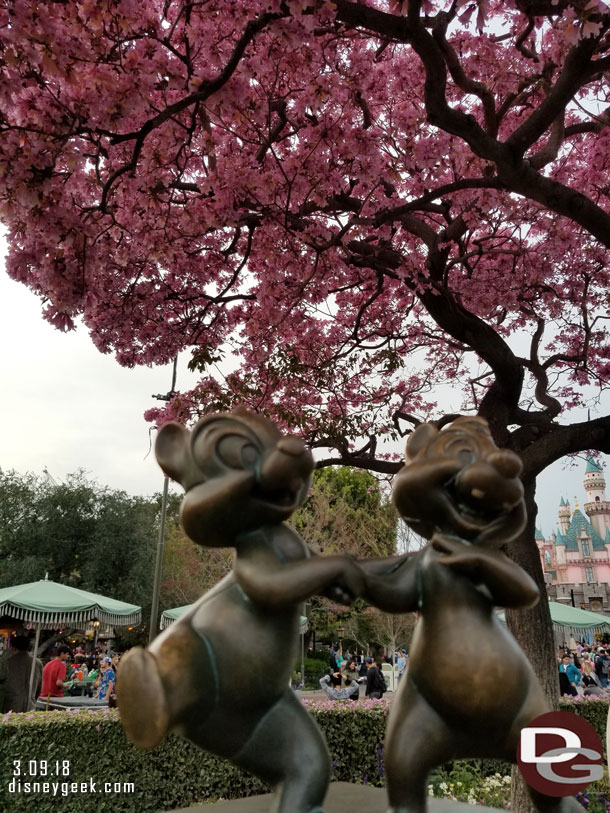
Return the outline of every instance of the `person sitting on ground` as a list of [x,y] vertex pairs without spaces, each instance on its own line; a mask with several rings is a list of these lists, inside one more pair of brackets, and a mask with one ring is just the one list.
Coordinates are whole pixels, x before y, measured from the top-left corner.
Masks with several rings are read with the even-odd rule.
[[350,699],[358,689],[358,683],[352,680],[343,688],[341,688],[342,678],[341,673],[337,671],[330,675],[324,675],[320,680],[321,687],[329,698],[335,700],[343,700]]
[[588,660],[585,660],[582,665],[582,684],[584,687],[584,696],[601,695],[605,695],[606,693],[602,688],[599,679]]
[[356,664],[353,660],[348,662],[347,662],[343,669],[343,676],[348,678],[351,680],[358,682],[361,677],[358,669]]
[[[353,686],[354,683],[358,684],[365,682],[365,678],[360,676],[356,663],[353,660],[348,663],[343,672],[343,675],[345,686]],[[359,688],[353,689],[352,694],[349,699],[356,702],[359,698]]]

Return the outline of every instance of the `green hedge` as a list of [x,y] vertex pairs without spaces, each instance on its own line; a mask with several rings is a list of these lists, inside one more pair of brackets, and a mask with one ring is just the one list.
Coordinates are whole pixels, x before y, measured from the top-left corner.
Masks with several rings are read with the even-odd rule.
[[[162,745],[150,752],[139,751],[127,741],[116,711],[100,711],[57,712],[5,715],[0,724],[0,811],[60,811],[86,813],[97,811],[157,811],[185,807],[209,799],[241,797],[267,791],[260,781],[226,761],[205,752],[176,736],[169,736]],[[368,701],[357,706],[311,700],[308,705],[326,736],[333,759],[333,775],[336,780],[383,785],[382,746],[388,705],[384,702]],[[48,781],[58,783],[58,793],[9,793],[9,785],[14,778],[14,760],[21,760],[21,772],[27,771],[29,760],[36,760],[37,782],[46,781],[40,775],[43,760],[47,763]],[[104,782],[134,783],[135,791],[104,792]],[[62,787],[62,783],[91,783],[95,783],[96,794],[75,792],[71,787]],[[69,764],[69,777],[61,776],[64,760]],[[22,776],[21,781],[35,781]]]
[[582,717],[592,724],[601,738],[604,751],[604,760],[607,761],[606,748],[606,733],[608,713],[610,702],[610,698],[604,697],[597,699],[590,698],[576,699],[572,700],[565,697],[560,700],[559,711],[566,711],[575,713]]
[[[326,674],[328,674],[330,666],[328,661],[312,658],[308,658],[304,660],[305,678],[305,685],[319,690],[319,680]],[[296,671],[301,669],[301,663],[299,660],[295,667]]]
[[[563,697],[559,704],[559,710],[577,714],[591,723],[601,738],[604,754],[604,761],[607,762],[606,745],[606,734],[608,711],[610,703],[610,697],[570,699]],[[511,773],[511,764],[499,760],[457,760],[439,767],[437,773],[445,779],[447,774],[458,772],[464,768],[472,772],[476,772],[482,776],[493,776],[497,773],[504,775]]]
[[[142,752],[130,745],[121,728],[117,712],[106,710],[102,711],[54,712],[4,716],[0,722],[0,811],[46,811],[90,813],[94,811],[159,811],[184,807],[209,799],[242,797],[267,790],[256,778],[174,736],[151,752]],[[362,701],[358,703],[333,703],[325,699],[304,701],[325,734],[333,760],[333,779],[357,783],[383,784],[383,742],[389,702],[383,701]],[[58,794],[54,796],[50,793],[9,793],[9,785],[15,777],[15,760],[19,760],[22,773],[27,772],[30,759],[37,762],[38,782],[46,781],[40,776],[43,760],[47,765],[49,782],[58,783]],[[560,709],[577,713],[591,722],[601,736],[604,748],[608,700],[561,700]],[[477,762],[482,775],[505,772],[497,761]],[[75,792],[71,787],[62,787],[62,783],[90,783],[96,784],[96,794]],[[134,783],[135,793],[125,790],[104,792],[104,782]],[[69,763],[69,777],[62,776],[64,761]],[[456,770],[460,764],[454,763],[444,769]],[[32,781],[22,775],[21,781]]]

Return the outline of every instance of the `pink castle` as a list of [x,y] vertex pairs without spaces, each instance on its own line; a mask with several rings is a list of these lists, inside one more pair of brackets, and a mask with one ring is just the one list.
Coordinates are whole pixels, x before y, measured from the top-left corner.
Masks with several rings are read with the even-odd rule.
[[550,540],[545,540],[541,532],[536,530],[536,540],[539,550],[549,598],[564,603],[574,603],[577,607],[598,612],[610,611],[610,503],[605,496],[605,480],[602,468],[593,458],[589,456],[583,484],[588,497],[582,514],[577,502],[573,513],[568,501],[561,498],[558,514],[559,527]]

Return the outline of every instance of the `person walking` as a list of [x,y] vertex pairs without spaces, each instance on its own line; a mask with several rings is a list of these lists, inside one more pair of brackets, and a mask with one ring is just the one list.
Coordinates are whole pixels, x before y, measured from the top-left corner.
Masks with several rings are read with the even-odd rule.
[[[32,710],[41,687],[43,670],[41,661],[28,654],[29,642],[27,636],[17,636],[12,639],[10,652],[0,663],[0,683],[4,688],[4,698],[1,711],[5,713],[10,711],[23,713]],[[32,691],[30,694],[30,678],[34,661],[34,677],[32,685]]]
[[385,681],[373,658],[369,657],[365,660],[367,667],[367,678],[365,695],[372,699],[381,699],[387,688]]

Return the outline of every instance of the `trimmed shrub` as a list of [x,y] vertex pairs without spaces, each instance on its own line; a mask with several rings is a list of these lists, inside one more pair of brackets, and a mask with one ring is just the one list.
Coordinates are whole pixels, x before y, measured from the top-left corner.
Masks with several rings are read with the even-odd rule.
[[[5,714],[0,723],[0,811],[80,811],[78,813],[169,810],[220,798],[236,798],[270,790],[255,777],[173,735],[169,737],[157,748],[149,752],[139,751],[126,740],[116,710]],[[333,778],[341,781],[383,783],[382,747],[388,704],[384,701],[365,701],[357,704],[310,700],[306,704],[326,735],[333,760]],[[37,792],[26,792],[25,783],[39,782]],[[114,789],[114,783],[121,783],[121,788]],[[132,790],[122,783],[133,783]],[[50,783],[45,793],[43,782]]]
[[[0,810],[5,811],[79,811],[78,813],[170,810],[220,798],[235,798],[269,790],[255,777],[175,736],[170,736],[152,752],[141,752],[127,741],[116,711],[106,709],[5,715],[0,719]],[[325,698],[308,698],[303,701],[326,736],[333,763],[333,780],[357,783],[367,783],[379,786],[384,784],[383,745],[389,701],[361,700],[357,703],[331,701]],[[455,761],[438,769],[429,777],[436,790],[443,783],[462,781],[464,771],[480,779],[510,773],[510,766],[491,760]],[[600,735],[604,746],[609,698],[564,700],[560,704],[560,710],[577,713],[592,723]],[[38,792],[26,791],[24,784],[39,782]],[[50,787],[44,793],[42,784],[46,780]],[[122,783],[133,783],[132,790]]]
[[[328,661],[312,658],[308,658],[304,660],[305,680],[305,686],[320,689],[319,683],[320,679],[326,674],[328,674],[330,666]],[[295,666],[295,670],[300,670],[301,666],[300,659]]]
[[591,723],[601,738],[604,751],[604,759],[607,760],[606,749],[606,734],[608,714],[610,703],[610,697],[606,696],[591,696],[574,698],[562,697],[559,706],[559,711],[566,711],[575,713],[582,717]]

